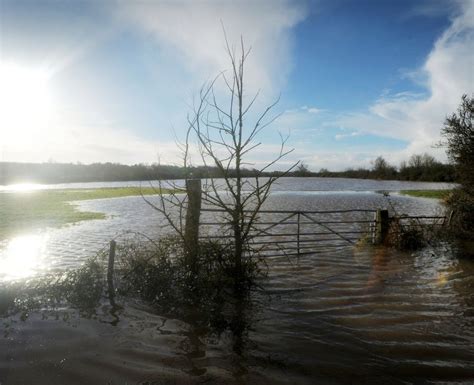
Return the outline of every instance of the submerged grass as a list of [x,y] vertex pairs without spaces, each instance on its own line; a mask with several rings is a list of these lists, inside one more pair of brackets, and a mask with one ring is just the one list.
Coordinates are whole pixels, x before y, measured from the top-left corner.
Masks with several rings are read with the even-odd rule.
[[448,197],[452,190],[448,190],[444,189],[442,190],[402,190],[401,189],[400,194],[415,197],[420,197],[438,199],[444,199]]
[[31,312],[40,310],[49,311],[67,307],[78,310],[88,316],[92,315],[101,302],[105,285],[105,280],[104,276],[105,270],[103,265],[98,258],[92,258],[85,262],[81,267],[62,274],[54,274],[22,282],[0,282],[0,317],[6,317],[20,313],[22,320],[26,319]]
[[[143,188],[127,187],[119,188],[75,189],[29,191],[31,192],[18,192],[0,193],[0,240],[12,235],[21,231],[30,231],[47,227],[56,227],[85,220],[104,219],[106,214],[96,212],[80,211],[73,202],[77,201],[143,195],[155,195],[160,191],[151,187]],[[167,194],[170,190],[163,190]]]
[[202,242],[197,246],[199,251],[197,264],[192,272],[185,262],[184,250],[180,241],[174,238],[166,238],[148,245],[132,242],[118,248],[115,276],[116,294],[115,301],[109,302],[106,280],[106,255],[101,255],[89,260],[79,268],[62,273],[54,274],[26,281],[10,283],[0,283],[0,318],[17,317],[25,321],[33,311],[45,314],[64,313],[70,310],[77,311],[83,316],[94,317],[108,307],[120,312],[121,306],[129,301],[139,301],[154,308],[162,314],[178,318],[200,328],[219,333],[229,330],[242,334],[248,326],[248,312],[243,311],[251,305],[250,294],[252,289],[256,287],[256,278],[263,275],[252,257],[244,262],[243,280],[237,291],[233,266],[234,254],[232,248],[225,244],[213,242]]

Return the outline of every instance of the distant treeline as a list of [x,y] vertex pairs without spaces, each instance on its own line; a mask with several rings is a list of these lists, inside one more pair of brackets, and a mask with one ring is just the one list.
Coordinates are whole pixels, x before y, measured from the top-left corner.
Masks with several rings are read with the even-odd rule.
[[[178,166],[154,164],[150,165],[141,164],[127,165],[112,163],[75,164],[69,163],[30,163],[0,162],[0,185],[19,183],[61,183],[84,182],[117,181],[131,181],[165,179],[183,179],[185,175],[185,170]],[[427,153],[422,155],[414,155],[406,162],[402,162],[399,168],[394,167],[381,157],[376,159],[372,168],[368,169],[361,168],[335,172],[322,169],[318,172],[311,172],[304,163],[300,163],[288,176],[309,177],[307,176],[334,177],[398,180],[451,182],[455,180],[455,173],[453,165],[440,163]],[[193,178],[213,177],[217,178],[223,176],[216,167],[197,166],[190,169]],[[243,170],[243,177],[262,176],[278,176],[284,174],[279,171],[261,173],[254,169]]]
[[341,177],[352,178],[375,179],[394,180],[417,181],[450,182],[454,182],[456,179],[455,167],[451,164],[447,164],[436,161],[431,155],[427,154],[417,155],[410,156],[408,161],[402,162],[398,168],[390,164],[383,157],[378,157],[375,161],[373,167],[369,169],[361,168],[355,169],[351,168],[344,171],[334,172],[323,169],[316,173],[310,173],[315,176],[328,177]]
[[[144,164],[126,165],[115,163],[95,163],[91,164],[55,163],[30,163],[0,162],[0,185],[20,183],[43,183],[47,184],[60,183],[87,182],[114,181],[141,181],[161,179],[182,179],[186,176],[184,168],[178,166],[153,164],[149,165]],[[223,176],[216,167],[211,167],[197,166],[188,170],[193,178],[201,178],[208,177],[217,178]],[[282,173],[277,171],[264,173],[259,174],[257,170],[248,169],[242,173],[244,177],[260,175],[262,176],[281,175]]]

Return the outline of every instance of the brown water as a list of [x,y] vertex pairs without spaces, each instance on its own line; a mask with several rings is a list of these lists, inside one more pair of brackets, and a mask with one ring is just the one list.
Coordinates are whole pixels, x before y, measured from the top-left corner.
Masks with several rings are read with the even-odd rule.
[[[253,295],[253,307],[236,315],[238,323],[246,324],[245,328],[219,333],[160,315],[136,303],[124,303],[125,307],[118,315],[119,323],[102,307],[95,319],[85,319],[72,312],[63,312],[58,320],[53,313],[45,320],[41,314],[32,314],[25,322],[17,319],[0,324],[0,383],[5,384],[334,384],[474,384],[474,258],[464,256],[445,244],[414,253],[404,253],[384,248],[345,245],[296,258],[276,257],[268,259],[268,277],[261,280],[262,290]],[[369,192],[310,193],[300,192],[276,192],[269,203],[271,208],[309,210],[335,208],[376,208],[387,203],[382,195]],[[138,204],[137,198],[83,202],[86,209],[94,208],[116,215],[101,225],[106,234],[98,233],[100,222],[74,226],[78,243],[81,225],[85,239],[105,239],[125,223],[135,224],[143,231],[156,229],[159,221]],[[393,196],[393,203],[400,212],[430,214],[440,211],[439,203],[432,200]],[[70,256],[61,266],[72,266],[74,256]]]
[[46,320],[35,314],[25,321],[18,320],[3,328],[3,336],[0,340],[0,379],[3,384],[176,384],[212,383],[248,384],[474,384],[474,265],[472,261],[458,258],[442,248],[412,255],[381,248],[347,248],[301,257],[296,260],[277,258],[269,260],[269,277],[261,282],[266,291],[254,294],[255,304],[249,314],[241,314],[250,324],[240,333],[225,332],[219,336],[211,331],[158,315],[135,304],[127,304],[119,316],[120,321],[115,327],[110,324],[114,319],[103,308],[96,319],[83,319],[74,314],[57,319],[52,315]]

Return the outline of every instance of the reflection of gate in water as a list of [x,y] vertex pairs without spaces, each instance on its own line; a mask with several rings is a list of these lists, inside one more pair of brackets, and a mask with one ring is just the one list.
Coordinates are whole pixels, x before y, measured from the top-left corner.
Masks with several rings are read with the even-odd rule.
[[[354,244],[362,238],[368,237],[372,238],[376,228],[376,210],[355,210],[319,211],[285,211],[261,210],[251,232],[249,246],[251,250],[266,256],[311,254],[331,249]],[[202,215],[200,223],[201,239],[226,240],[232,238],[231,229],[225,219],[226,211],[217,209],[201,209]]]

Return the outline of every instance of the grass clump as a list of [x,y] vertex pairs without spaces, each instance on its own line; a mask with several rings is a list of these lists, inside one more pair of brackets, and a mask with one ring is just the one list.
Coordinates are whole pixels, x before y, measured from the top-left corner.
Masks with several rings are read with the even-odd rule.
[[436,199],[440,199],[444,200],[444,199],[448,198],[452,191],[453,190],[448,190],[444,189],[442,190],[401,190],[399,193],[403,195],[406,195],[414,197],[419,197]]

